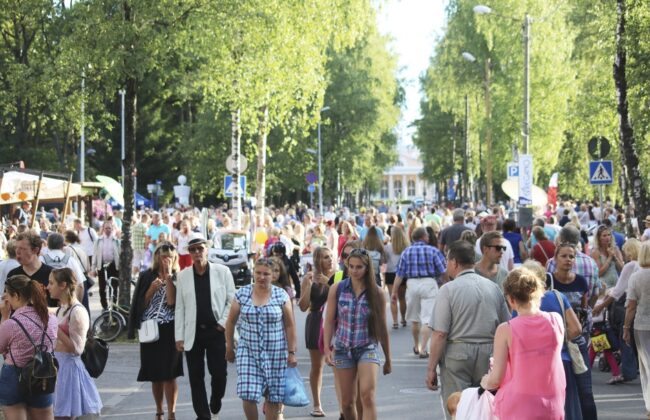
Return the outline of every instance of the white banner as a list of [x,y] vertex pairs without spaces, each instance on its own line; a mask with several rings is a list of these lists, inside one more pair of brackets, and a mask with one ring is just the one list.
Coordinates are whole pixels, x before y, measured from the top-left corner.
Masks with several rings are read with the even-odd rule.
[[532,205],[533,199],[533,160],[532,155],[519,155],[519,199],[518,201],[520,206],[527,206]]

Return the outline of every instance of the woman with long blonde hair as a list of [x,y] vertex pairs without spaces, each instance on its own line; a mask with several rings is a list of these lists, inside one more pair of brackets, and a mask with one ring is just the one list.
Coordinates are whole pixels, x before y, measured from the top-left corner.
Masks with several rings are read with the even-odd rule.
[[[410,244],[409,240],[402,228],[398,226],[393,226],[391,230],[391,237],[390,241],[384,248],[387,257],[386,268],[384,275],[385,281],[388,288],[389,296],[392,295],[394,281],[398,262],[402,253]],[[404,328],[407,324],[405,319],[406,315],[406,303],[405,298],[406,282],[402,282],[398,290],[398,302],[393,303],[392,300],[390,306],[393,323],[393,329],[398,329],[398,318],[397,311],[399,302],[399,311],[401,315],[401,323]]]

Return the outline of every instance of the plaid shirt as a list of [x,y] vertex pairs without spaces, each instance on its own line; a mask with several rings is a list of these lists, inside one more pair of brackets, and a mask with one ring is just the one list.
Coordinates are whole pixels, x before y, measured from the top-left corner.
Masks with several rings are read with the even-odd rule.
[[132,248],[135,250],[145,250],[145,238],[147,227],[144,223],[140,222],[134,226],[131,232],[132,238]]
[[422,241],[418,241],[406,248],[401,255],[398,264],[396,274],[402,278],[416,278],[427,277],[436,278],[446,272],[446,261],[444,255],[436,248]]
[[[587,300],[589,301],[592,296],[598,296],[600,291],[600,284],[598,272],[599,272],[598,267],[594,259],[580,251],[577,251],[574,265],[571,272],[581,275],[587,279],[589,286],[589,290],[587,294]],[[583,324],[583,333],[588,333],[591,331],[592,323],[592,309],[590,305],[588,305],[586,311],[588,315],[584,326]],[[551,258],[547,264],[547,272],[552,274],[555,270],[557,265],[554,258]]]
[[337,300],[337,320],[338,324],[336,330],[336,349],[348,351],[352,349],[363,347],[373,342],[368,333],[368,319],[369,309],[366,291],[362,292],[357,299],[352,288],[351,280],[348,278],[337,284],[342,290]]

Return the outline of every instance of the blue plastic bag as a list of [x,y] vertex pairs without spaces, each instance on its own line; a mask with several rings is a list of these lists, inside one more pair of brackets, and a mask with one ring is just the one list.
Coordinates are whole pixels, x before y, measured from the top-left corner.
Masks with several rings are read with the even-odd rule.
[[285,389],[283,403],[284,405],[292,407],[304,407],[309,405],[310,401],[307,395],[304,383],[299,371],[296,367],[287,367],[285,373]]

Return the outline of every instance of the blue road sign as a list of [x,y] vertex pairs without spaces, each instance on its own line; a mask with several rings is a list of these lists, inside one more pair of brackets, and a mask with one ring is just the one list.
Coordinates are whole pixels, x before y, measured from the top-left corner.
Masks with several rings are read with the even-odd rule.
[[[237,186],[233,181],[233,176],[227,174],[224,179],[224,191],[226,197],[233,197],[237,191],[236,192]],[[240,188],[240,197],[245,198],[246,194],[246,176],[240,176],[239,182]]]
[[611,160],[605,160],[601,161],[591,161],[589,164],[589,176],[590,184],[595,185],[607,185],[613,183],[613,164]]
[[313,184],[309,184],[307,188],[307,190],[310,194],[311,193],[315,192],[315,185]]

